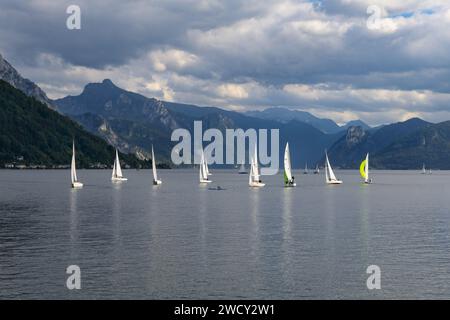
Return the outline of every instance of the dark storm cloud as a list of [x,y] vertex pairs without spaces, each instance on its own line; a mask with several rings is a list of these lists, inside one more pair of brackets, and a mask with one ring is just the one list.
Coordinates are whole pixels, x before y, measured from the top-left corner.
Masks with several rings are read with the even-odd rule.
[[[26,75],[39,83],[52,96],[78,93],[87,81],[100,81],[102,77],[113,77],[121,86],[160,98],[243,109],[276,105],[283,105],[313,108],[319,112],[333,110],[348,114],[344,118],[359,112],[381,112],[406,109],[410,112],[425,112],[442,111],[449,102],[450,48],[450,13],[444,1],[436,0],[373,1],[362,0],[304,1],[297,0],[241,1],[198,0],[132,1],[53,1],[47,0],[22,2],[3,0],[0,15],[0,49],[4,56]],[[72,31],[65,27],[67,5],[78,4],[82,11],[82,30]],[[377,4],[383,13],[381,27],[377,30],[369,30],[367,26],[367,6]]]

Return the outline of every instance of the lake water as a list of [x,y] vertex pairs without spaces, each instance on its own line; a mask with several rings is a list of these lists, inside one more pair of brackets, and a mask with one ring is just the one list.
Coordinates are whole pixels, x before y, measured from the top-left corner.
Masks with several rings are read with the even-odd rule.
[[[296,172],[297,188],[283,188],[282,176],[263,177],[268,186],[262,189],[249,189],[247,175],[239,175],[233,170],[213,170],[214,186],[220,185],[225,191],[213,191],[198,185],[198,172],[193,170],[160,170],[163,186],[152,187],[150,170],[124,170],[129,182],[112,185],[109,171],[80,170],[78,174],[85,186],[79,190],[71,190],[69,183],[69,171],[16,171],[0,170],[0,298],[64,299],[99,298],[152,299],[304,299],[319,298],[336,299],[450,298],[450,173],[437,171],[430,175],[422,175],[418,172],[373,171],[374,185],[361,185],[357,171],[337,171],[337,176],[345,181],[342,186],[325,186],[323,175],[306,175]],[[67,290],[66,285],[66,267],[77,264],[81,269],[81,290]],[[381,290],[368,290],[366,269],[370,264],[381,267]]]

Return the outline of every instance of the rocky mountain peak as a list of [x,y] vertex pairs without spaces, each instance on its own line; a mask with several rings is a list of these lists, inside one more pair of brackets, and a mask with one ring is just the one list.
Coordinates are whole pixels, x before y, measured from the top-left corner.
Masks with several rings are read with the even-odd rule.
[[33,82],[27,79],[23,78],[17,70],[5,59],[0,55],[0,79],[4,80],[17,89],[18,89],[27,95],[35,98],[41,102],[52,108],[52,104],[50,100],[42,89]]
[[346,136],[346,142],[348,147],[351,147],[356,145],[362,142],[366,136],[367,134],[365,130],[360,126],[352,126],[348,128]]

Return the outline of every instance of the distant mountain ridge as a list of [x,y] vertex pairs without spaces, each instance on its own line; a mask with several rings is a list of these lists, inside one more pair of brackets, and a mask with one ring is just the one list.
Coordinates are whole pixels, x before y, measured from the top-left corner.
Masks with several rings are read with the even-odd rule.
[[373,128],[371,127],[361,120],[353,120],[351,121],[350,121],[343,126],[339,127],[342,129],[344,129],[346,130],[351,127],[360,127],[365,130],[369,130]]
[[[406,137],[428,127],[433,126],[432,124],[417,118],[413,118],[406,121],[384,126],[374,132],[370,130],[366,130],[359,126],[355,127],[350,127],[347,131],[346,135],[337,140],[330,148],[328,152],[330,157],[335,165],[342,168],[357,168],[367,153],[371,153],[372,163],[373,166],[383,168],[395,168],[388,163],[385,152],[394,145]],[[391,155],[391,161],[396,162],[395,157],[401,157],[401,150],[397,150],[399,155]],[[402,166],[395,165],[396,168],[407,168],[408,166],[406,163]]]
[[294,120],[307,123],[326,133],[335,133],[340,131],[340,127],[333,121],[329,119],[321,119],[315,116],[308,112],[296,110],[292,110],[285,108],[277,107],[273,107],[260,111],[250,111],[246,112],[247,115],[263,119],[269,119],[278,121],[284,123]]
[[[36,106],[36,100],[26,100],[9,87],[13,87],[68,116],[92,133],[126,153],[133,153],[141,160],[149,160],[149,150],[153,144],[163,160],[169,161],[171,149],[175,143],[170,141],[171,132],[178,128],[185,128],[192,131],[195,119],[203,122],[203,129],[216,128],[220,130],[240,128],[245,129],[280,129],[280,163],[282,163],[282,150],[286,142],[290,142],[293,167],[298,168],[323,163],[323,153],[326,148],[334,165],[338,167],[355,169],[368,151],[371,155],[371,167],[388,169],[418,169],[424,162],[427,167],[438,169],[450,168],[449,161],[450,122],[432,124],[417,118],[397,123],[372,128],[360,120],[352,121],[341,127],[329,119],[320,119],[307,112],[277,108],[241,113],[213,107],[200,107],[193,105],[162,101],[124,90],[114,85],[111,80],[88,84],[80,95],[51,101],[37,85],[21,76],[7,61],[0,56],[0,82],[3,93],[0,117],[3,124],[0,136],[0,164],[6,161],[14,161],[26,154],[24,162],[49,163],[61,158],[62,152],[55,156],[46,144],[34,145],[23,144],[27,137],[21,135],[24,128],[32,127],[36,135],[44,140],[53,139],[51,145],[57,145],[60,139],[66,144],[67,136],[56,137],[64,130],[59,126],[59,122],[83,138],[91,148],[88,155],[81,154],[81,165],[86,166],[96,158],[108,163],[106,154],[100,155],[99,149],[110,148],[101,140],[90,135],[65,117],[58,117]],[[36,110],[55,122],[57,126],[36,114]],[[125,156],[131,162],[139,161],[133,156]]]
[[251,117],[245,114],[213,107],[204,107],[161,101],[124,90],[115,86],[110,80],[106,79],[100,83],[88,84],[79,96],[70,96],[54,101],[58,111],[69,116],[90,131],[102,137],[125,152],[134,152],[148,157],[152,145],[166,159],[170,157],[171,149],[175,143],[170,140],[172,131],[177,128],[184,128],[192,131],[195,120],[202,121],[204,130],[211,128],[216,128],[220,130],[241,128],[245,130],[250,128],[257,129],[280,129],[280,139],[282,144],[290,140],[293,166],[301,167],[307,162],[315,165],[320,158],[323,150],[336,140],[335,135],[328,135],[308,124],[294,120],[287,123]]
[[360,126],[366,129],[370,129],[371,127],[362,121],[358,120],[351,121],[344,126],[340,126],[330,119],[319,118],[315,116],[308,112],[299,110],[292,110],[287,108],[277,107],[271,107],[273,108],[268,108],[262,111],[249,111],[244,114],[257,118],[275,120],[284,123],[294,120],[301,122],[307,123],[320,130],[325,133],[332,134],[342,131],[346,130],[352,126]]
[[450,170],[450,120],[442,123],[425,125],[411,133],[400,138],[379,152],[375,154],[372,161],[375,166],[379,168],[400,169],[421,169],[423,164],[430,169]]

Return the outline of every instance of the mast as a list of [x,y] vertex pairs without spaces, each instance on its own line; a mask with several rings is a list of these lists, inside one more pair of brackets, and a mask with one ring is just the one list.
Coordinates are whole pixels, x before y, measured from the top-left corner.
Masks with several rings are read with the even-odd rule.
[[75,145],[73,140],[73,151],[71,165],[71,180],[72,184],[76,182],[77,182],[76,166],[75,157]]
[[369,152],[366,157],[365,173],[366,177],[365,181],[368,182],[370,181],[369,176]]
[[155,183],[158,179],[157,178],[156,163],[155,160],[154,151],[153,144],[152,147],[152,164],[153,178]]

